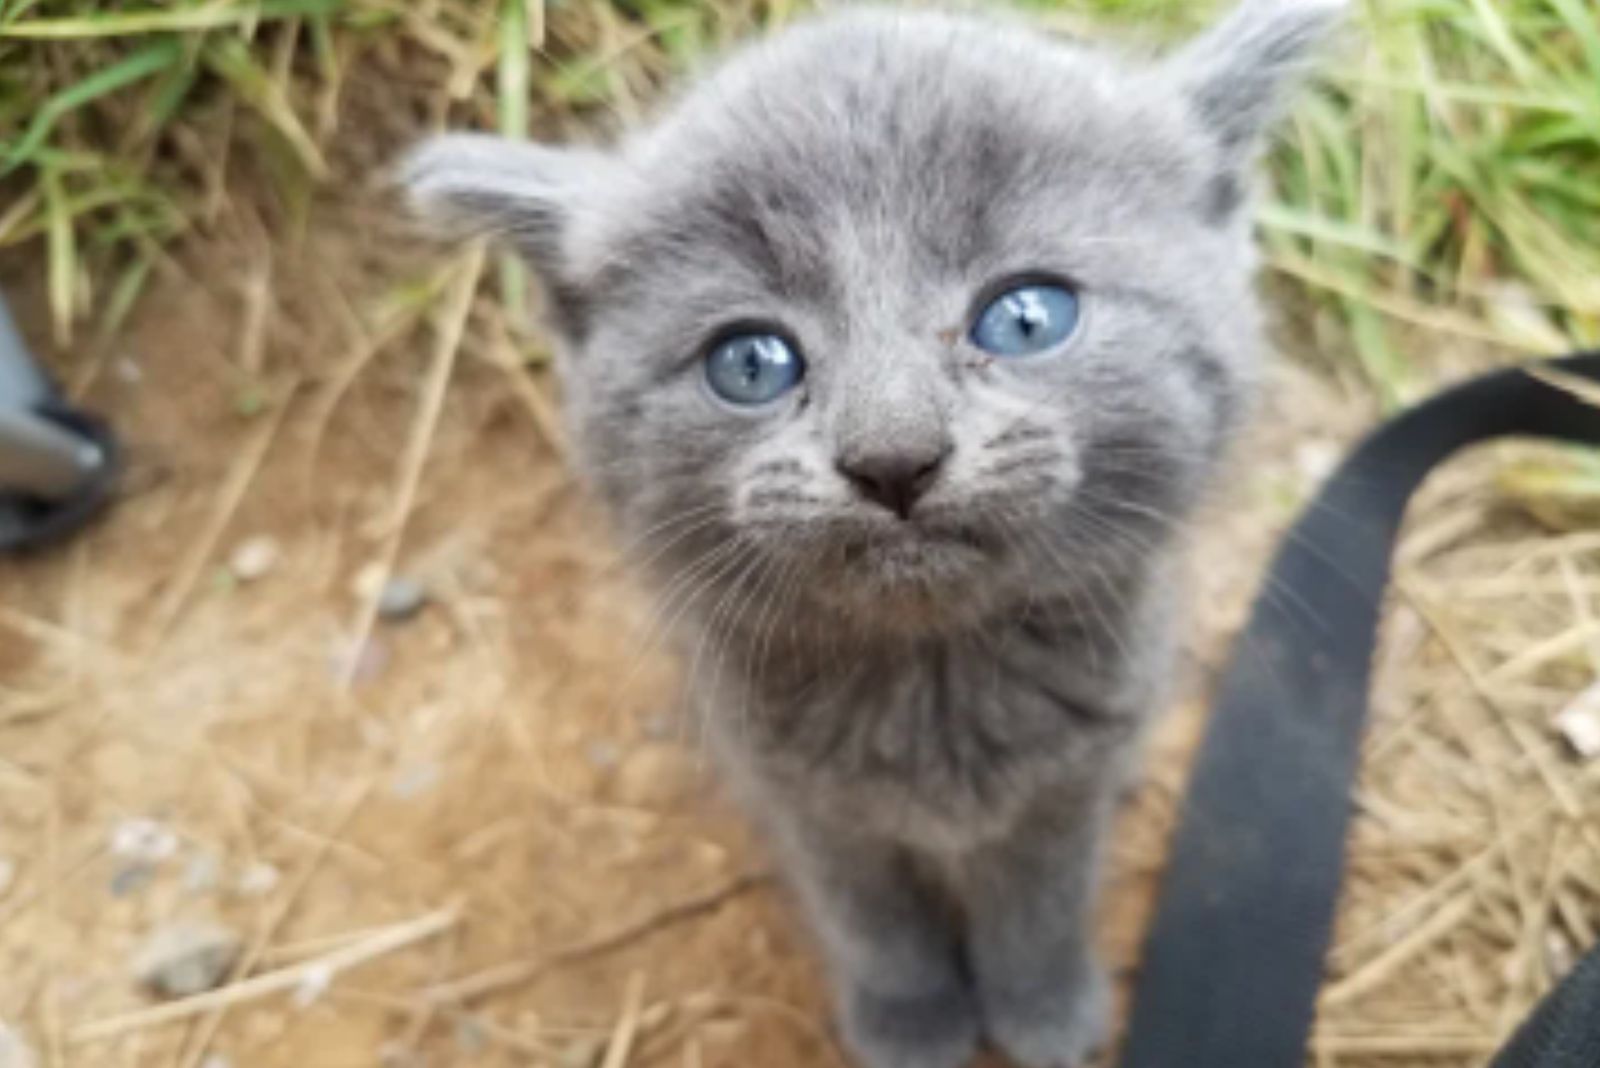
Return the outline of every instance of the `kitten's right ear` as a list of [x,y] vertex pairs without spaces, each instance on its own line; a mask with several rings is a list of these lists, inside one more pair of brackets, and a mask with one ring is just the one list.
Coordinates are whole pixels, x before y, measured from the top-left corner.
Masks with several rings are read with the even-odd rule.
[[1199,116],[1226,152],[1237,160],[1251,154],[1286,103],[1289,92],[1304,75],[1318,49],[1348,15],[1352,0],[1240,0],[1238,6],[1207,32],[1178,52],[1169,65]]
[[480,134],[445,134],[430,139],[413,150],[401,164],[398,177],[418,212],[460,234],[489,234],[509,239],[549,283],[564,275],[563,247],[572,222],[615,164],[609,157],[595,150],[546,146]]

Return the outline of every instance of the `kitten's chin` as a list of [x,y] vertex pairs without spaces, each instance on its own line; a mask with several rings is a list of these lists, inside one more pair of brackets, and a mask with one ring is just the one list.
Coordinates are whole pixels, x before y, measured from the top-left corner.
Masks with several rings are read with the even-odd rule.
[[840,546],[825,581],[819,581],[814,591],[818,598],[862,628],[904,631],[947,629],[980,617],[989,605],[1004,566],[996,548],[977,535],[958,531],[907,531],[849,541]]

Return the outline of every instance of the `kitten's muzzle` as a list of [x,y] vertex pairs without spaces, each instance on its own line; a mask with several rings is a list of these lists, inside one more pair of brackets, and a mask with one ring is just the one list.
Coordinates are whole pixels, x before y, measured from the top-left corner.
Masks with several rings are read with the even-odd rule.
[[909,519],[916,505],[934,485],[949,453],[949,448],[941,446],[936,450],[900,449],[838,457],[836,467],[861,498],[890,511],[903,520]]

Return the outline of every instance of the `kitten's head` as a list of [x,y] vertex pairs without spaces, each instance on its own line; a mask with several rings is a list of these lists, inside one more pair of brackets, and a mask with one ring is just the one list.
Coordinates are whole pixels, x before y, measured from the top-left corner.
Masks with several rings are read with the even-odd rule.
[[1334,0],[1251,0],[1217,28],[1164,62],[1139,65],[1005,23],[911,11],[860,10],[807,23],[736,55],[658,123],[610,151],[544,147],[458,134],[427,143],[408,162],[410,187],[427,209],[510,237],[535,267],[545,287],[581,465],[628,535],[670,569],[693,567],[706,588],[765,588],[810,612],[826,608],[874,626],[943,626],[1053,588],[1094,583],[1140,565],[1189,509],[1246,405],[1258,355],[1247,204],[1252,162],[1287,84],[1343,6]]

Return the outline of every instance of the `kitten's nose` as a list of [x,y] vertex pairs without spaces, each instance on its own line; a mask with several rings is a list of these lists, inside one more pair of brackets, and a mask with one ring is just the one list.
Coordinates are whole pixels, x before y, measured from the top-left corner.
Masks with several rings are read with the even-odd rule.
[[852,484],[862,497],[894,513],[902,519],[908,518],[917,503],[933,485],[948,453],[946,448],[935,451],[888,450],[852,456],[841,456],[836,462],[837,468]]

